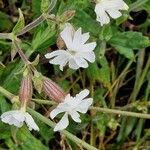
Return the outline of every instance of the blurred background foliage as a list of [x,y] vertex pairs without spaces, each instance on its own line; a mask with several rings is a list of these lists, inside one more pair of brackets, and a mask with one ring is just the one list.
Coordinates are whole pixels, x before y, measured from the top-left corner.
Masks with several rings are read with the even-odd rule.
[[[94,99],[94,105],[98,107],[110,108],[145,113],[149,113],[150,99],[150,39],[150,1],[143,0],[142,4],[136,6],[137,0],[124,0],[130,7],[129,11],[124,13],[123,16],[116,20],[113,20],[110,24],[103,27],[96,21],[96,17],[94,11],[94,1],[90,0],[58,0],[56,5],[52,13],[56,15],[58,19],[57,23],[50,20],[46,20],[37,27],[19,37],[22,41],[22,48],[32,62],[39,53],[40,55],[40,61],[37,67],[39,71],[59,84],[66,92],[71,91],[72,94],[78,93],[82,89],[87,88],[91,90],[91,95]],[[105,150],[125,150],[150,150],[150,122],[147,120],[110,114],[102,113],[92,110],[87,114],[82,117],[82,124],[76,124],[71,122],[67,130],[76,135],[83,140],[100,149]],[[57,49],[57,41],[60,31],[65,23],[63,19],[65,12],[75,10],[75,16],[69,22],[73,24],[76,29],[82,26],[83,32],[90,32],[91,41],[97,41],[97,46],[95,50],[96,56],[96,62],[91,64],[88,69],[81,69],[74,71],[66,67],[62,73],[57,66],[50,65],[43,55]],[[36,121],[40,128],[40,132],[29,132],[26,126],[18,130],[13,127],[0,122],[0,150],[10,149],[11,150],[41,150],[78,149],[83,149],[75,144],[58,133],[54,133],[52,129],[38,120]],[[0,32],[6,33],[11,32],[18,19],[18,7],[22,10],[25,20],[26,26],[36,18],[41,15],[41,0],[0,0]],[[0,40],[0,85],[17,95],[20,86],[21,74],[20,74],[23,64],[18,55],[11,62],[11,41],[7,40]],[[11,104],[6,98],[0,95],[0,114],[11,109]],[[48,106],[40,105],[35,105],[35,109],[46,117],[50,110]],[[43,95],[39,95],[35,90],[33,98],[46,99]]]

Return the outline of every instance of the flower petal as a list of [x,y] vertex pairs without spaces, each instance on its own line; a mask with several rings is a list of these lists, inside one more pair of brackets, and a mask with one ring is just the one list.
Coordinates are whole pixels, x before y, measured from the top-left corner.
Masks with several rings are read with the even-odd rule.
[[[57,108],[53,109],[50,113],[50,116],[52,119],[56,117],[54,116],[56,116],[60,113],[64,112],[65,111],[62,106],[62,109],[60,108],[55,107]],[[59,103],[58,106],[59,107]],[[61,104],[61,103],[60,102],[60,104]]]
[[68,52],[64,50],[57,50],[50,53],[48,53],[44,56],[48,59],[50,59],[56,56],[63,55],[68,55]]
[[76,95],[76,99],[80,99],[80,100],[84,99],[88,94],[89,96],[89,90],[87,89],[82,90],[79,94]]
[[25,119],[26,117],[25,121],[27,125],[28,126],[30,131],[33,129],[33,130],[38,131],[39,131],[39,128],[35,122],[30,114],[26,112],[25,115]]
[[80,112],[81,113],[86,113],[91,105],[92,105],[93,101],[93,99],[92,98],[88,98],[83,100],[82,100],[80,104],[77,108],[76,111]]
[[80,57],[76,57],[74,58],[76,63],[79,67],[86,68],[88,67],[88,63],[87,62],[84,58]]
[[[110,9],[123,10],[127,10],[129,8],[127,4],[122,0],[110,0],[112,1],[108,0],[104,0],[106,1],[103,3],[105,5],[105,9],[108,8],[106,9]],[[109,2],[109,6],[108,4]]]
[[82,45],[81,50],[81,52],[90,52],[94,50],[96,46],[96,42],[92,42],[90,43],[89,43]]
[[2,114],[1,117],[2,122],[7,123],[10,125],[13,125],[17,127],[22,127],[24,119],[24,116],[23,116],[21,111],[17,110],[13,111],[9,111]]
[[97,16],[97,21],[99,21],[101,25],[108,24],[110,22],[110,18],[109,18],[108,14],[113,18],[115,19],[121,16],[122,15],[120,11],[118,10],[127,10],[129,8],[126,3],[122,0],[101,0],[96,4],[95,8],[95,12]]
[[75,70],[79,68],[79,67],[76,62],[72,57],[69,61],[69,67]]
[[72,47],[73,36],[75,31],[74,30],[73,26],[71,24],[67,24],[65,28],[64,29],[60,34],[65,43],[67,47],[68,48]]
[[66,112],[63,117],[61,119],[56,125],[54,129],[54,131],[57,131],[65,129],[69,124],[68,115]]
[[79,113],[75,111],[71,111],[73,112],[69,113],[72,119],[76,122],[81,123],[81,121]]
[[86,43],[90,36],[89,33],[86,33],[82,34],[82,39],[81,44],[82,44]]
[[63,71],[63,67],[66,65],[69,60],[69,56],[67,55],[62,55],[58,56],[48,62],[51,64],[60,65],[60,67],[59,67],[61,71]]
[[91,52],[82,53],[82,57],[92,63],[95,61],[95,53],[91,51]]
[[60,64],[67,61],[68,60],[68,56],[67,56],[63,54],[58,56],[57,56],[49,61],[49,63],[54,64]]
[[[98,3],[95,7],[95,12],[97,16],[97,19],[96,19],[99,23],[100,21],[101,26],[105,25],[103,24],[108,24],[110,21],[110,19],[108,15],[105,11],[104,9],[106,8],[104,7],[103,6],[101,3],[102,2]],[[108,5],[109,5],[109,4],[108,3]]]
[[118,10],[112,9],[108,9],[107,11],[110,16],[114,19],[118,18],[122,15],[120,11]]
[[72,47],[75,49],[80,46],[82,38],[81,28],[79,28],[74,34],[73,40]]

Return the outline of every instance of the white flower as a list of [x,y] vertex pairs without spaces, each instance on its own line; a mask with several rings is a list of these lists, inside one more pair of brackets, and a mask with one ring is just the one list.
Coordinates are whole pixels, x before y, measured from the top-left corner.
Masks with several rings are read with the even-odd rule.
[[95,5],[95,10],[97,17],[97,21],[100,22],[101,26],[105,25],[103,24],[108,24],[110,22],[110,18],[108,17],[113,17],[111,18],[115,19],[121,16],[122,15],[120,11],[121,10],[127,10],[129,8],[127,4],[122,0],[98,0],[96,6]]
[[19,128],[23,126],[23,122],[27,122],[26,123],[30,131],[33,129],[34,130],[35,130],[39,131],[39,127],[37,125],[34,121],[31,115],[28,113],[24,111],[23,112],[20,108],[20,110],[15,110],[6,112],[1,115],[1,119],[4,123],[8,123],[9,125],[13,125]]
[[86,113],[91,104],[92,104],[93,100],[92,98],[84,98],[89,94],[89,90],[86,89],[82,91],[74,97],[70,96],[70,94],[69,94],[65,97],[64,102],[58,104],[58,105],[52,112],[51,110],[50,116],[52,119],[57,115],[60,113],[65,112],[64,116],[61,119],[56,125],[54,129],[54,131],[62,130],[66,128],[69,124],[68,115],[70,115],[72,119],[76,122],[80,123],[81,121],[80,116],[78,112],[82,113]]
[[83,35],[80,27],[76,32],[74,29],[72,25],[70,24],[66,24],[66,26],[60,35],[62,39],[63,39],[65,43],[67,48],[66,50],[62,50],[60,49],[50,53],[49,53],[44,56],[48,59],[50,59],[49,63],[57,65],[60,65],[60,70],[64,71],[63,70],[63,67],[68,63],[70,68],[75,69],[75,70],[81,67],[83,68],[87,68],[88,66],[88,65],[87,61],[91,62],[91,63],[95,61],[95,55],[93,51],[94,50],[96,46],[96,42],[86,43],[90,36],[89,33],[84,33]]

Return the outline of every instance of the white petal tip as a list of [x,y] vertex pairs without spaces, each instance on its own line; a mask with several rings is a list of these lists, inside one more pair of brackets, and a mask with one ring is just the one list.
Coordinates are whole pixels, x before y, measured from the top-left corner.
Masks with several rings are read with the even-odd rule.
[[129,8],[129,6],[125,4],[124,9],[124,10],[128,10]]
[[48,60],[49,56],[49,52],[48,54],[45,54],[45,58],[47,58]]
[[55,117],[51,112],[50,115],[49,115],[51,119],[55,119],[53,118]]

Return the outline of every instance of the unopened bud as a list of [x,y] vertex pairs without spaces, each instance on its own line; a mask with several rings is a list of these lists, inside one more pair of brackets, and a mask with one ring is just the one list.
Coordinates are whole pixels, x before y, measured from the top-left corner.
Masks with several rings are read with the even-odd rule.
[[45,77],[44,76],[43,83],[43,90],[48,97],[58,103],[62,102],[64,100],[65,96],[65,94],[63,90],[54,82],[50,79]]
[[72,19],[75,15],[75,10],[68,10],[67,12],[66,10],[62,16],[63,22],[67,22]]
[[57,42],[57,46],[59,49],[63,49],[65,47],[65,43],[63,39],[60,37],[58,37]]
[[28,102],[32,99],[32,89],[33,91],[32,86],[32,82],[31,77],[28,73],[28,75],[23,76],[22,80],[19,94],[19,98],[21,102],[22,107],[23,106],[26,106]]

